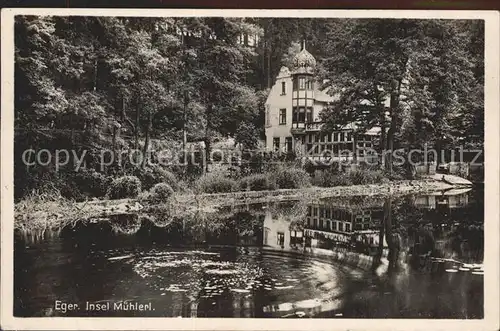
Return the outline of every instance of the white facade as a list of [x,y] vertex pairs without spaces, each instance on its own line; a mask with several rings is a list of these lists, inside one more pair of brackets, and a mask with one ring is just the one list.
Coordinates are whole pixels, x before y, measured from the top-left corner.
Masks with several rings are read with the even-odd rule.
[[336,132],[320,132],[322,126],[320,113],[332,103],[335,99],[320,88],[320,84],[314,75],[316,62],[313,56],[304,48],[294,58],[292,68],[282,67],[270,92],[266,101],[265,127],[266,141],[266,149],[270,151],[291,152],[311,158],[327,158],[335,160],[353,159],[353,154],[356,150],[359,158],[365,158],[369,157],[368,151],[373,148],[376,138],[380,132],[380,128],[374,128],[362,134],[353,135],[357,125],[353,123]]

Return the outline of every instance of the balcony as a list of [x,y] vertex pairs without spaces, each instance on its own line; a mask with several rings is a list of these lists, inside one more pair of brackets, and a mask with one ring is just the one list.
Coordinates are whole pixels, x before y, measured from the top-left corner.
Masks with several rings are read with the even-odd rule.
[[306,122],[306,126],[305,130],[309,132],[314,131],[320,131],[323,124],[323,122],[308,122],[307,124]]

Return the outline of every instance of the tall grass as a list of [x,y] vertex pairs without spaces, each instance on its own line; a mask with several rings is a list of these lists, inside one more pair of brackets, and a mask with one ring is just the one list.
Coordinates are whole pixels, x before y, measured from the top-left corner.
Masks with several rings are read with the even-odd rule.
[[15,218],[14,222],[15,228],[21,231],[37,231],[42,233],[46,230],[62,229],[64,227],[80,220],[85,220],[91,217],[88,209],[79,208],[77,203],[73,200],[65,198],[56,190],[49,192],[42,192],[34,191],[22,200],[15,204]]

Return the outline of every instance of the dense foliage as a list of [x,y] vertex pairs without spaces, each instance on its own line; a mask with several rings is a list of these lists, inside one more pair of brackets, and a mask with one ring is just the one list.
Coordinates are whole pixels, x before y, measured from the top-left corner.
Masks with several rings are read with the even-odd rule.
[[[318,77],[339,101],[321,115],[331,128],[356,119],[362,128],[377,125],[387,128],[381,136],[383,149],[407,148],[429,144],[445,149],[455,143],[482,147],[484,138],[484,26],[482,21],[358,19],[327,19],[202,17],[170,18],[15,16],[15,196],[20,198],[44,186],[57,189],[64,195],[79,199],[104,195],[113,178],[132,175],[137,177],[143,189],[149,189],[159,183],[166,183],[176,191],[179,178],[194,180],[208,169],[208,158],[214,142],[231,136],[243,149],[256,149],[263,135],[264,104],[274,78],[282,65],[288,65],[304,39],[308,49],[318,59]],[[207,161],[202,165],[155,165],[158,157],[150,152],[167,145],[170,150],[193,141],[202,142]],[[60,167],[45,159],[46,166],[30,166],[42,149],[70,151],[67,165]],[[308,174],[292,171],[275,179],[279,188],[299,187],[308,184]],[[261,156],[253,154],[244,165],[245,175],[263,171]],[[101,159],[103,149],[121,155],[103,163]],[[128,155],[133,148],[141,151],[143,156],[137,163]],[[367,98],[376,106],[368,112],[360,103]],[[253,178],[252,183],[261,188],[268,186],[261,178]],[[227,183],[214,191],[234,190],[233,183]],[[209,192],[214,179],[203,179]],[[386,108],[382,105],[384,98],[390,101]]]

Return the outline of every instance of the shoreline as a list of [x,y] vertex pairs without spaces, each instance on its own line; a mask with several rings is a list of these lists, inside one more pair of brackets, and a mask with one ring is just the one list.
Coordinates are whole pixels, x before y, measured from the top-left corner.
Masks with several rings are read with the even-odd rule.
[[64,227],[79,221],[103,218],[115,215],[145,212],[154,212],[153,208],[167,208],[171,210],[187,210],[197,212],[212,212],[223,207],[230,206],[271,202],[279,202],[296,201],[307,199],[312,201],[327,198],[360,196],[373,197],[396,197],[411,194],[417,194],[441,192],[458,188],[464,188],[464,185],[452,185],[445,182],[432,179],[424,179],[420,180],[404,180],[378,184],[342,186],[332,187],[312,187],[297,189],[286,189],[267,191],[241,191],[228,193],[198,194],[175,193],[169,200],[162,204],[152,204],[138,199],[100,200],[91,200],[83,202],[74,202],[63,199],[38,203],[30,203],[23,201],[15,204],[15,213],[14,226],[15,230],[44,230]]

